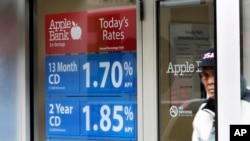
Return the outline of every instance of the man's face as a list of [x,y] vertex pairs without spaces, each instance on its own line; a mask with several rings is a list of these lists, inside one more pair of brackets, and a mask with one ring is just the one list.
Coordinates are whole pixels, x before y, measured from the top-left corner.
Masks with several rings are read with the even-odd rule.
[[201,75],[201,80],[205,88],[207,93],[210,98],[215,99],[215,93],[214,78],[214,67],[202,67],[202,71],[200,75]]

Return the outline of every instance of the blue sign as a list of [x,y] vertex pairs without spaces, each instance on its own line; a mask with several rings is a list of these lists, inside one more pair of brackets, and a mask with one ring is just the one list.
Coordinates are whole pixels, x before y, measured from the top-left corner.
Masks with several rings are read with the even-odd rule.
[[108,138],[112,137],[112,139],[120,139],[124,138],[128,139],[135,139],[136,137],[136,120],[137,119],[136,112],[137,114],[135,99],[108,98],[98,98],[100,99],[92,98],[94,99],[90,99],[83,101],[80,102],[81,116],[81,136],[96,137]]
[[93,97],[91,98],[55,98],[47,99],[46,104],[46,132],[47,138],[54,139],[59,138],[68,139],[66,138],[94,139],[98,140],[99,139],[126,140],[136,140],[137,129],[136,120],[137,122],[136,98],[127,98],[111,97],[107,98],[99,97]]
[[47,56],[46,59],[46,88],[47,94],[52,93],[64,93],[75,92],[79,92],[79,82],[80,84],[79,77],[79,56],[65,55],[63,56]]
[[136,95],[136,58],[135,53],[104,53],[102,54],[89,54],[75,55],[53,56],[46,56],[46,91],[47,95],[66,95],[75,96],[98,95],[102,96],[115,95]]
[[136,93],[137,84],[136,83],[136,53],[110,53],[90,54],[68,55],[46,56],[46,139],[48,141],[55,141],[63,140],[67,141],[82,140],[128,140],[133,141],[137,139],[137,126],[136,122],[137,118]]
[[79,105],[79,101],[67,99],[48,99],[47,97],[46,104],[46,133],[48,136],[51,135],[79,135],[80,133],[80,123],[79,118],[80,114]]
[[81,55],[80,62],[81,69],[80,76],[80,90],[82,93],[95,94],[99,94],[107,96],[107,95],[124,94],[136,94],[136,58],[135,53],[107,53],[105,54],[95,54]]

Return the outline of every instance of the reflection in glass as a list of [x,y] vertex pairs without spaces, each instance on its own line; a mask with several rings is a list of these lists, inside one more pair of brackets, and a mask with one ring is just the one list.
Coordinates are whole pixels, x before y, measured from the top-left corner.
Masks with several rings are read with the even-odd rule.
[[240,91],[241,97],[241,123],[246,124],[250,124],[250,84],[249,86],[250,80],[250,68],[249,64],[250,58],[250,23],[250,1],[246,0],[242,0],[240,1],[241,11],[241,35],[241,46],[240,50],[241,54],[241,93]]
[[[213,101],[206,100],[209,98],[200,78],[201,68],[196,71],[196,67],[201,63],[200,60],[203,56],[205,51],[214,47],[214,9],[212,1],[196,1],[188,4],[181,1],[163,1],[158,3],[157,10],[158,19],[157,20],[157,26],[158,63],[158,84],[159,106],[159,137],[161,141],[170,141],[175,140],[184,141],[188,141],[192,140],[193,128],[193,122],[198,110],[203,102],[213,103]],[[207,128],[202,128],[205,130],[213,133],[211,137],[214,141],[214,115],[213,113],[211,122],[203,122],[211,125]],[[209,138],[209,133],[205,138]]]

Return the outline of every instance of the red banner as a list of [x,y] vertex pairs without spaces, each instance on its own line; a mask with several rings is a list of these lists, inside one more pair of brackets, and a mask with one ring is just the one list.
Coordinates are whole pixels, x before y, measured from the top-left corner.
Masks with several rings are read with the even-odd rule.
[[136,50],[136,11],[135,7],[126,7],[124,8],[112,8],[96,10],[92,10],[81,12],[63,13],[46,15],[45,19],[46,25],[45,23],[46,49],[46,54],[56,54],[75,53],[98,52],[104,52],[127,51],[132,51]]
[[87,44],[87,16],[86,12],[75,12],[73,13],[66,13],[56,14],[46,15],[45,18],[45,32],[46,50],[46,54],[60,54],[71,53],[82,52],[86,52]]

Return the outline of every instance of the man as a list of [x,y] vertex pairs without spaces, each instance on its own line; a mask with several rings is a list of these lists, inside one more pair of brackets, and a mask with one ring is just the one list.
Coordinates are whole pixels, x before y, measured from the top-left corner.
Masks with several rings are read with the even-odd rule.
[[214,141],[215,139],[215,93],[216,95],[215,88],[215,77],[215,61],[214,56],[215,56],[214,52],[214,48],[211,48],[204,53],[197,68],[197,69],[201,70],[200,75],[201,81],[206,91],[207,95],[207,99],[200,107],[194,118],[193,123],[193,128],[192,141]]

